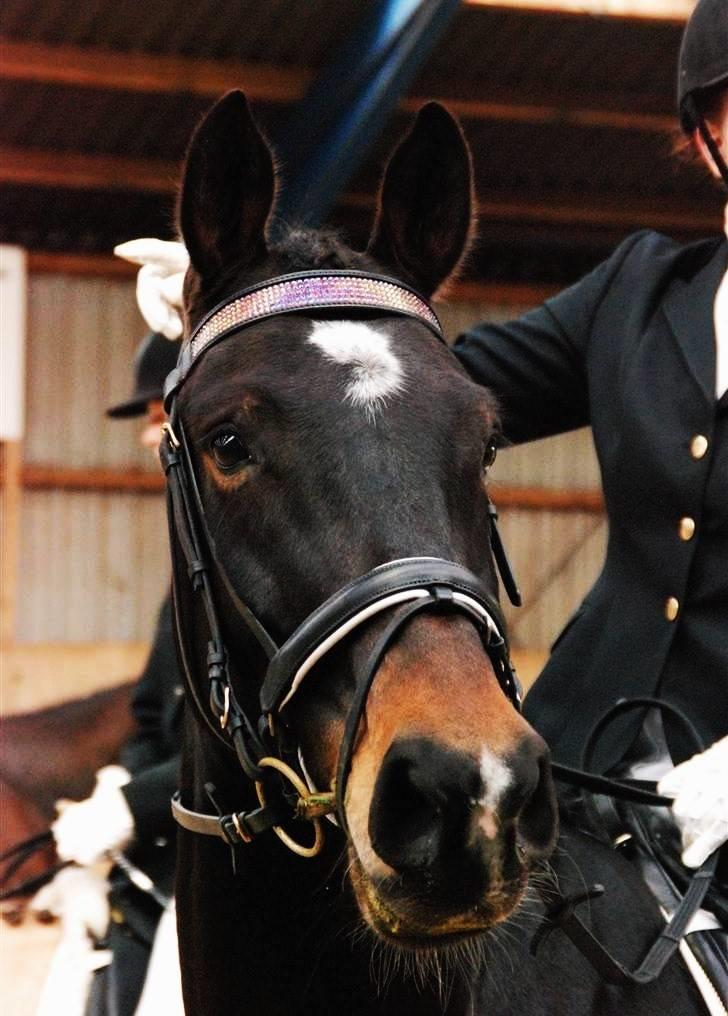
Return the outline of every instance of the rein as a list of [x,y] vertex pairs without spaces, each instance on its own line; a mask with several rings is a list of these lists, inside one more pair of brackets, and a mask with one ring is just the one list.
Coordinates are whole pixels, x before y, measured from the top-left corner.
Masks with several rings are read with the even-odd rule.
[[0,855],[0,863],[9,862],[0,879],[0,902],[33,893],[52,880],[56,874],[72,862],[55,862],[38,875],[27,878],[13,885],[7,886],[11,879],[32,856],[54,844],[53,833],[49,829],[41,833],[32,836],[10,847]]
[[[605,892],[603,885],[595,884],[574,897],[565,896],[552,878],[547,885],[538,885],[546,909],[546,914],[531,943],[531,952],[534,956],[547,936],[559,927],[606,982],[619,985],[651,983],[658,977],[686,934],[691,921],[700,909],[708,894],[717,869],[718,853],[716,849],[693,874],[682,897],[667,920],[663,929],[635,970],[631,970],[610,953],[578,916],[576,908],[581,904],[601,897]],[[704,750],[705,745],[690,721],[681,711],[658,699],[642,697],[620,701],[602,716],[591,731],[583,751],[581,769],[551,763],[555,779],[613,800],[656,806],[672,806],[672,799],[655,792],[656,783],[629,779],[615,779],[589,771],[599,736],[617,716],[636,709],[656,708],[668,713],[682,725],[697,752]],[[614,842],[621,842],[624,835],[625,823],[612,806],[610,818],[615,826],[607,831]],[[604,818],[590,798],[585,798],[588,813],[597,827],[604,826]],[[658,863],[657,851],[642,835],[636,841]]]
[[[412,617],[424,611],[467,615],[477,629],[505,694],[517,709],[521,707],[518,684],[510,661],[504,621],[498,604],[478,577],[458,564],[435,558],[409,558],[385,563],[343,587],[309,615],[281,647],[238,594],[220,561],[206,518],[183,425],[177,409],[177,392],[201,356],[213,345],[250,324],[285,313],[342,308],[376,311],[414,318],[444,343],[439,321],[427,302],[415,291],[393,279],[364,272],[328,271],[283,276],[238,292],[207,314],[193,331],[165,385],[165,404],[171,420],[165,426],[159,455],[167,478],[169,527],[173,551],[173,588],[176,604],[180,604],[185,575],[203,605],[209,635],[207,657],[208,697],[201,693],[194,678],[193,654],[176,609],[177,636],[188,690],[200,716],[216,738],[234,750],[246,777],[254,784],[260,807],[224,814],[214,799],[214,787],[205,788],[218,815],[192,811],[176,795],[172,805],[174,818],[186,829],[223,838],[232,848],[272,828],[289,848],[306,857],[317,855],[323,843],[322,814],[335,814],[341,827],[346,829],[344,796],[354,745],[369,691],[385,653]],[[331,650],[377,614],[394,610],[394,615],[372,651],[347,716],[334,789],[321,793],[310,785],[281,714],[313,667]],[[243,622],[269,659],[259,696],[260,714],[249,717],[236,698],[231,677],[232,662],[225,646],[212,591],[212,573],[218,576]],[[490,540],[506,591],[516,603],[521,601],[497,528],[497,511],[489,504]],[[295,817],[313,822],[315,842],[309,846],[294,841],[282,826]]]

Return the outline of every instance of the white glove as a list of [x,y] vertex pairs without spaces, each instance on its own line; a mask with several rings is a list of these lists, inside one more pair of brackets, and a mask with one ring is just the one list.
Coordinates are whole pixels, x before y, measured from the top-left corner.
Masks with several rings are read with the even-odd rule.
[[137,302],[143,317],[153,331],[161,333],[171,340],[177,339],[182,335],[183,325],[181,316],[183,283],[190,258],[183,243],[149,238],[142,238],[118,245],[113,249],[116,255],[131,262],[142,266],[137,276]]
[[46,973],[35,1016],[81,1016],[86,1012],[86,1003],[91,983],[92,971],[108,964],[111,958],[110,950],[95,948],[94,942],[103,938],[106,933],[109,919],[108,882],[98,873],[90,868],[69,867],[60,871],[55,878],[38,892],[28,905],[37,914],[50,913],[61,919],[61,936]]
[[30,901],[29,906],[32,912],[38,915],[48,913],[61,920],[64,935],[77,934],[80,938],[89,935],[96,940],[104,938],[109,920],[108,881],[94,869],[73,866],[62,869],[49,883],[41,888]]
[[695,868],[700,867],[710,854],[728,840],[728,735],[701,753],[695,755],[666,774],[658,783],[658,793],[674,798],[672,811],[682,834],[682,863],[688,867]]
[[107,766],[98,771],[95,789],[90,797],[80,802],[59,801],[56,806],[60,813],[59,817],[51,826],[58,855],[62,860],[69,860],[81,865],[92,865],[110,851],[123,849],[132,838],[134,831],[134,821],[126,800],[119,788],[130,781],[130,774],[120,766]]

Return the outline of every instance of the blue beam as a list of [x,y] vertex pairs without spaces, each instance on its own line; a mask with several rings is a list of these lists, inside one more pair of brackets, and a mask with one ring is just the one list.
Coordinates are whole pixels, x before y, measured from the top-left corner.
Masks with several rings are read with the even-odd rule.
[[316,227],[321,224],[359,166],[420,67],[440,39],[449,21],[460,5],[460,0],[377,0],[368,5],[367,13],[332,64],[321,73],[295,111],[286,133],[276,145],[283,171],[283,188],[277,204],[277,219],[281,222],[294,222]]

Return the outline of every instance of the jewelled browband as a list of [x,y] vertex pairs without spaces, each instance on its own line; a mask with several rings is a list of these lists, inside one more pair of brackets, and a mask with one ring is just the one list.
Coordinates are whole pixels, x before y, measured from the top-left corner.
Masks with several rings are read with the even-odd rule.
[[414,290],[402,283],[386,277],[363,272],[331,270],[325,272],[311,271],[281,276],[238,292],[215,307],[199,323],[183,346],[177,366],[167,379],[165,390],[166,403],[179,387],[193,365],[211,345],[240,328],[275,316],[302,311],[347,308],[388,312],[413,318],[426,325],[440,341],[445,341],[439,320],[427,301]]

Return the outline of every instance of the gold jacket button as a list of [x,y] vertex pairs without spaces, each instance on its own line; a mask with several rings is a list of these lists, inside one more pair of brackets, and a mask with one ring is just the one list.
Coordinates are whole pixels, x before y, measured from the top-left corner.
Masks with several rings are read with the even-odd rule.
[[666,619],[672,622],[677,618],[680,606],[679,601],[674,597],[669,597],[665,603],[664,611]]
[[692,457],[697,460],[701,459],[705,454],[708,448],[708,440],[704,435],[698,434],[693,437],[690,444],[690,452]]
[[686,542],[692,539],[695,533],[696,526],[694,518],[688,517],[682,517],[679,522],[679,535],[680,539]]

